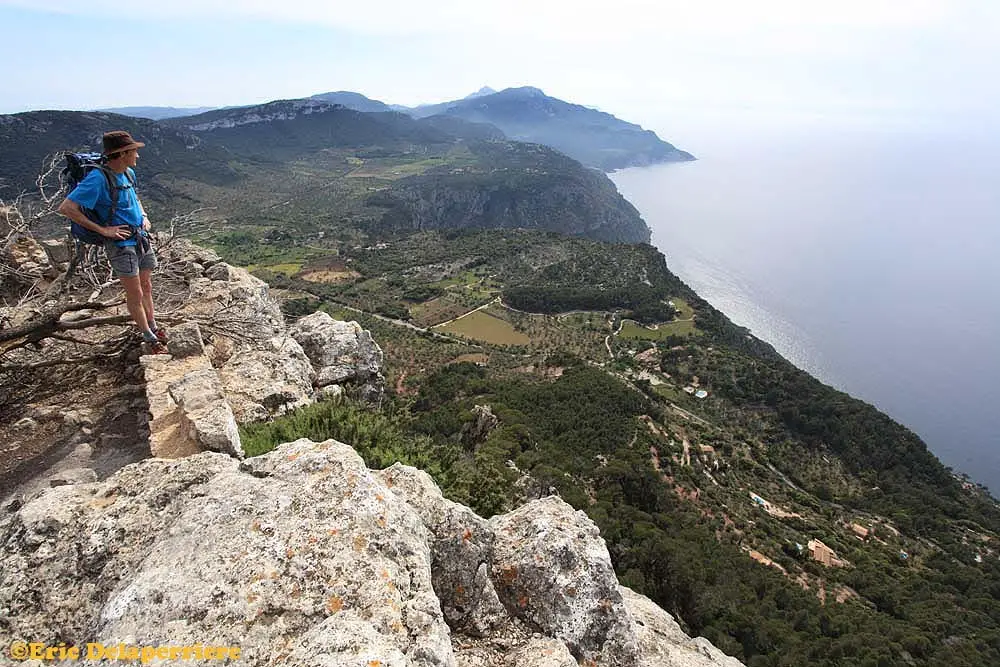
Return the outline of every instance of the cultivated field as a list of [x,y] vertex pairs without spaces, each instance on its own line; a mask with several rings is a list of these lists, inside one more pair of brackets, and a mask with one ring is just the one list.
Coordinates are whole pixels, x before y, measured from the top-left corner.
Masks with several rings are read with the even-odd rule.
[[516,330],[512,325],[505,321],[481,311],[477,311],[466,316],[435,328],[438,330],[491,344],[504,345],[526,345],[531,342],[528,336]]

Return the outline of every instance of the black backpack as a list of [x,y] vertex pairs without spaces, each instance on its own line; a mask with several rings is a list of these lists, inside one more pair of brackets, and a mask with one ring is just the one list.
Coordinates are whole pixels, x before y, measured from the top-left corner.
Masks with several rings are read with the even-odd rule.
[[[106,226],[111,224],[115,216],[121,192],[125,187],[119,185],[113,173],[105,166],[106,158],[98,153],[79,153],[67,152],[65,155],[66,165],[61,172],[60,180],[66,184],[70,192],[84,179],[89,172],[95,169],[100,169],[106,180],[111,203],[109,214],[107,220],[101,220],[97,212],[91,209],[82,209],[87,218],[99,225]],[[99,234],[83,227],[75,222],[71,222],[71,232],[74,238],[83,243],[95,245],[102,245],[106,239]],[[126,175],[132,187],[135,188],[135,181],[131,171],[126,170]]]

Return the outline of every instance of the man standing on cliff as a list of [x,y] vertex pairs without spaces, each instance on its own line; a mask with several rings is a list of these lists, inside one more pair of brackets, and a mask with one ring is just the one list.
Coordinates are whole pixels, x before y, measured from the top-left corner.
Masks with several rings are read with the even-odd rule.
[[[138,159],[138,152],[145,144],[134,140],[127,131],[114,131],[103,134],[103,154],[106,159],[103,169],[109,172],[115,185],[114,192],[109,192],[109,180],[102,169],[92,169],[60,205],[58,212],[83,227],[105,237],[104,248],[115,275],[120,281],[125,292],[127,309],[153,354],[166,353],[166,333],[156,325],[153,306],[151,273],[157,266],[157,260],[147,234],[150,224],[135,191],[135,175],[133,169]],[[92,209],[105,224],[99,224],[88,218],[83,209]],[[111,212],[111,196],[118,197],[113,220],[107,219]]]

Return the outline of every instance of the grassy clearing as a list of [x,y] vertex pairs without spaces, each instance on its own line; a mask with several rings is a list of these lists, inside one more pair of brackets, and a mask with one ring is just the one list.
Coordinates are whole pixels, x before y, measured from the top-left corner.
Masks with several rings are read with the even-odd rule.
[[624,339],[638,339],[656,341],[662,340],[671,335],[684,336],[694,336],[700,333],[696,329],[693,321],[677,321],[655,325],[655,329],[648,328],[631,320],[625,320],[619,335]]
[[694,318],[694,312],[690,305],[683,299],[677,297],[673,297],[669,300],[674,304],[674,306],[677,311],[677,319],[682,320],[689,320]]
[[453,169],[465,168],[477,164],[477,159],[465,146],[459,146],[450,150],[444,155],[430,156],[422,160],[410,161],[396,157],[392,158],[370,158],[362,160],[355,157],[347,163],[355,168],[346,175],[350,178],[376,178],[386,180],[396,180],[425,173],[431,170],[445,167]]
[[688,395],[672,386],[672,385],[664,384],[660,385],[655,385],[652,390],[657,394],[667,399],[675,402],[686,399]]
[[469,353],[460,355],[451,361],[450,363],[459,363],[466,362],[480,364],[487,364],[489,361],[489,355],[482,353]]
[[478,311],[437,328],[441,331],[488,343],[502,345],[528,345],[531,341],[529,337],[515,329],[512,325],[505,321],[481,311]]
[[246,267],[248,271],[260,270],[264,270],[283,274],[288,277],[292,277],[300,271],[302,267],[302,262],[291,262],[289,263],[283,263],[267,265],[268,264],[251,264]]

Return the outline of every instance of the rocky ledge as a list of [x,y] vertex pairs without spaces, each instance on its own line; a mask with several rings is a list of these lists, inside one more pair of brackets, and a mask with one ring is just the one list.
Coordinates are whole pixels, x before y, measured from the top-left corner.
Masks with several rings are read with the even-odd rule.
[[176,460],[150,459],[125,467],[105,481],[59,486],[28,499],[9,502],[0,521],[0,537],[5,555],[0,585],[0,628],[5,636],[55,644],[212,645],[241,647],[240,664],[362,667],[415,665],[494,666],[738,666],[703,639],[688,639],[666,611],[617,583],[605,544],[586,515],[550,496],[488,521],[446,499],[426,473],[397,464],[383,471],[369,471],[353,448],[338,442],[300,440],[282,445],[269,454],[240,461],[223,453],[205,452]]

